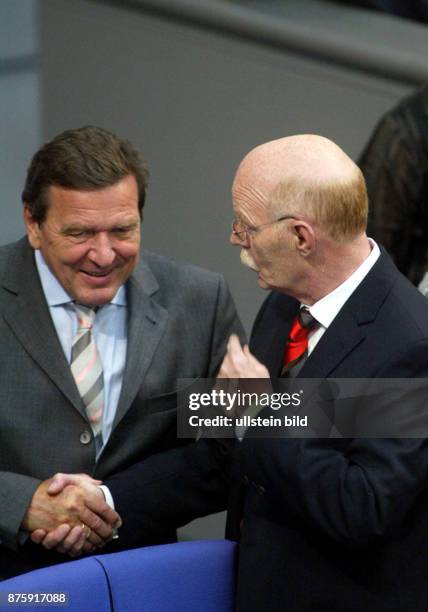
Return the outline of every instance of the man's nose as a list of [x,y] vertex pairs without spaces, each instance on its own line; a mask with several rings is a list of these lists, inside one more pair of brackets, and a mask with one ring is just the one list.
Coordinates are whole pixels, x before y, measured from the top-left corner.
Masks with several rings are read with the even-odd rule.
[[242,247],[243,245],[242,239],[241,241],[239,237],[232,229],[229,240],[232,245]]
[[90,250],[88,254],[89,259],[99,267],[108,267],[115,260],[115,253],[110,236],[107,232],[99,232],[94,236]]
[[241,248],[249,248],[248,234],[244,234],[244,239],[241,238],[239,234],[238,234],[232,230],[230,236],[229,240],[232,245],[237,246]]

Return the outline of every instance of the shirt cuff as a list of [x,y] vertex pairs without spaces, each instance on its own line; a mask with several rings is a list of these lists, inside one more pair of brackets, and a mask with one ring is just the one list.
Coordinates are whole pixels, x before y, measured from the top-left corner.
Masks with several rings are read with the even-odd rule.
[[108,487],[104,485],[99,485],[99,487],[102,491],[104,495],[106,503],[114,510],[115,510],[114,500]]
[[[115,510],[114,500],[108,487],[104,485],[99,485],[99,487],[102,491],[104,495],[106,503],[114,510]],[[112,539],[118,539],[119,535],[117,529],[113,529],[113,532]]]

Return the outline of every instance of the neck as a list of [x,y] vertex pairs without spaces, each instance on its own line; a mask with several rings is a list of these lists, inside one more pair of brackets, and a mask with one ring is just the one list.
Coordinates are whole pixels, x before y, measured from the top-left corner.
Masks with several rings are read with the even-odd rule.
[[365,234],[364,234],[351,243],[343,244],[334,243],[325,248],[323,257],[318,252],[309,268],[307,277],[302,284],[301,290],[294,295],[300,302],[310,306],[325,296],[333,291],[350,277],[361,265],[370,254],[371,250],[371,246]]

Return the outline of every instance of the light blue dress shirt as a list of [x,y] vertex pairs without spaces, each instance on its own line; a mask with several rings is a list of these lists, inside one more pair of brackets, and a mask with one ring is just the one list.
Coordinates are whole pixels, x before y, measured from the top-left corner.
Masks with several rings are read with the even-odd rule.
[[[103,305],[97,312],[94,323],[93,332],[95,341],[103,367],[104,379],[104,402],[102,432],[103,445],[97,455],[97,458],[105,445],[111,433],[121,390],[126,359],[127,341],[127,304],[125,287],[121,286],[110,303]],[[67,361],[71,363],[71,356],[72,342],[77,330],[77,318],[72,299],[64,289],[49,268],[40,251],[36,249],[35,254],[36,265],[52,319]]]

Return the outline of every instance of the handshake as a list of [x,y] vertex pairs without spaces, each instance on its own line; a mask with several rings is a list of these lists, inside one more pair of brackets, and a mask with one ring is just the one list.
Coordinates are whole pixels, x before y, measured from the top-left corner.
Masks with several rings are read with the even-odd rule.
[[96,548],[101,547],[116,536],[116,531],[122,524],[119,515],[107,504],[103,491],[99,486],[101,481],[93,479],[85,474],[58,474],[42,482],[36,490],[21,524],[21,528],[31,533],[31,540],[47,549],[54,549],[75,558],[82,553],[92,553]]

